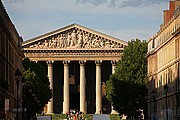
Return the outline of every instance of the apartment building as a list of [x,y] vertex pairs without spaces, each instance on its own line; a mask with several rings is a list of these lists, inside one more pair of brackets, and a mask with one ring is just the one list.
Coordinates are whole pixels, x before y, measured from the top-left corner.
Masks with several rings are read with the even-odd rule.
[[148,118],[152,120],[158,119],[159,120],[179,120],[180,118],[180,0],[176,0],[174,1],[170,1],[169,4],[169,9],[164,11],[164,21],[162,25],[160,26],[160,30],[152,37],[148,40],[148,54],[147,52],[148,67]]
[[22,39],[19,35],[15,27],[9,17],[1,1],[0,2],[0,119],[6,119],[10,120],[15,118],[16,116],[15,110],[13,109],[17,107],[17,94],[19,97],[18,102],[19,108],[21,105],[21,85],[19,88],[18,95],[17,92],[17,86],[15,78],[15,72],[18,68],[21,69],[22,63],[22,58],[23,56],[21,48]]

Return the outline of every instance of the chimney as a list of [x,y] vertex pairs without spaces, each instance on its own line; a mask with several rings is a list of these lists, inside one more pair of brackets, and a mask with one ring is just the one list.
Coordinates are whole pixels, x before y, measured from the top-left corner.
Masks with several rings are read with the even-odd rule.
[[169,8],[169,20],[173,17],[175,9],[175,1],[170,1]]
[[[164,12],[164,26],[168,23],[171,18],[173,17],[175,9],[175,1],[169,1],[169,10],[166,10],[162,11]],[[178,1],[179,1],[180,0],[178,0]]]
[[163,11],[164,13],[164,27],[168,22],[170,17],[169,16],[169,10],[165,10]]

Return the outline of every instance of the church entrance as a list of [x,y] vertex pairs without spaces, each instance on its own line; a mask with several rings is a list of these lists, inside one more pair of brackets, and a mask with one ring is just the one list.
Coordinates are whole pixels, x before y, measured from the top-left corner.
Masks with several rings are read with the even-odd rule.
[[77,61],[72,61],[69,66],[70,70],[69,68],[70,78],[69,77],[70,88],[70,109],[76,110],[80,110],[80,94],[79,89],[80,79],[79,81],[80,77],[80,72],[78,71],[80,71],[79,67],[80,69],[79,62]]
[[76,110],[80,110],[80,93],[78,92],[71,92],[70,95],[70,109]]

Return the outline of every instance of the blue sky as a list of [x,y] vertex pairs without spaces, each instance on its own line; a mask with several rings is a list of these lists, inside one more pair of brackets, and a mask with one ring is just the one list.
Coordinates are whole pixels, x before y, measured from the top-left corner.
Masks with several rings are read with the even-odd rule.
[[169,0],[2,0],[3,3],[13,23],[21,36],[22,36],[24,40],[27,40],[38,36],[52,31],[66,26],[71,24],[76,23],[89,28],[103,33],[117,38],[126,41],[138,38],[142,40],[146,40],[155,34],[159,30],[159,26],[163,21],[163,10],[168,9]]

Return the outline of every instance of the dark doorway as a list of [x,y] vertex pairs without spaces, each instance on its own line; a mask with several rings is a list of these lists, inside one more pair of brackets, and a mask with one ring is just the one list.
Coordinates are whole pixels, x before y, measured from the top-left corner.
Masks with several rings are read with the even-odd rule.
[[80,96],[79,89],[80,79],[79,81],[80,77],[80,69],[79,62],[77,61],[71,61],[69,67],[69,72],[70,82],[69,80],[70,84],[69,82],[70,86],[70,109],[74,109],[79,110],[80,108]]
[[72,92],[74,93],[70,93],[70,109],[80,110],[80,93],[78,92]]

